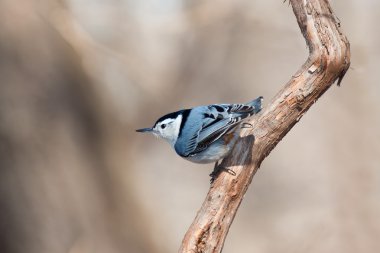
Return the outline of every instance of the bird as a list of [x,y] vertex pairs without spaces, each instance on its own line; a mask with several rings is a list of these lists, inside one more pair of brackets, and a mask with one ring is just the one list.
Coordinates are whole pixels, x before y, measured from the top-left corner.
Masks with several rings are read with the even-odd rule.
[[214,104],[179,110],[175,112],[169,113],[159,118],[152,127],[148,128],[137,129],[136,132],[146,133],[150,133],[167,141],[179,156],[192,162],[202,164],[215,162],[214,172],[210,174],[213,180],[214,173],[218,166],[218,162],[229,154],[239,137],[240,129],[246,126],[253,126],[244,120],[259,112],[262,108],[263,97],[261,96],[252,101],[244,104]]

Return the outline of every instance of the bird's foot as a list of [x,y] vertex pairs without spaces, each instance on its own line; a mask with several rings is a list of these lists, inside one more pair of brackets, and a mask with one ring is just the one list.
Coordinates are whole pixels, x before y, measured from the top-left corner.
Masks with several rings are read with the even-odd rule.
[[221,165],[217,163],[219,162],[217,161],[214,166],[214,168],[212,172],[209,176],[211,177],[210,179],[210,183],[212,184],[221,172],[225,171],[226,172],[231,175],[236,176],[236,174],[233,170],[225,168],[220,166]]

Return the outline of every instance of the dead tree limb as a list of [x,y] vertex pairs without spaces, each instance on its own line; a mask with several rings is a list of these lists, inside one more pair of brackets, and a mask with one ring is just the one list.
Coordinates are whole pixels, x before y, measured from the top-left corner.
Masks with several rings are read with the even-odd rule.
[[339,85],[350,65],[350,50],[348,41],[341,31],[339,22],[333,12],[328,0],[290,0],[295,15],[299,26],[309,48],[309,56],[307,60],[291,79],[278,93],[259,115],[253,118],[250,123],[255,127],[241,132],[242,140],[237,143],[231,155],[222,162],[223,166],[234,171],[236,176],[222,172],[212,185],[200,210],[184,238],[179,252],[221,252],[227,233],[245,193],[261,163],[264,159],[325,91],[337,80]]

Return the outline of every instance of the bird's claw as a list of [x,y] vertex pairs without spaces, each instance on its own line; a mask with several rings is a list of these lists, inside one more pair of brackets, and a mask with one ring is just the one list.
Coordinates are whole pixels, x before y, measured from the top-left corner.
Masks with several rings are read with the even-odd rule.
[[235,172],[231,169],[222,169],[225,171],[229,174],[233,176],[236,176],[236,172]]
[[245,122],[242,124],[242,128],[253,128],[253,125],[250,123]]

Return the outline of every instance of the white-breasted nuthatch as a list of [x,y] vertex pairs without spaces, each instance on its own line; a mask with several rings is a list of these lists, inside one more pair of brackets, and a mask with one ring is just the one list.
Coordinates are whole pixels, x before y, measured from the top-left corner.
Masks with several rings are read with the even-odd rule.
[[135,130],[138,132],[149,132],[168,141],[178,155],[192,162],[199,163],[207,163],[216,162],[216,167],[218,161],[227,156],[238,139],[241,126],[244,124],[244,119],[257,113],[261,110],[263,97],[260,97],[246,104],[216,104],[205,106],[200,106],[167,114],[158,119],[152,128],[146,128]]

